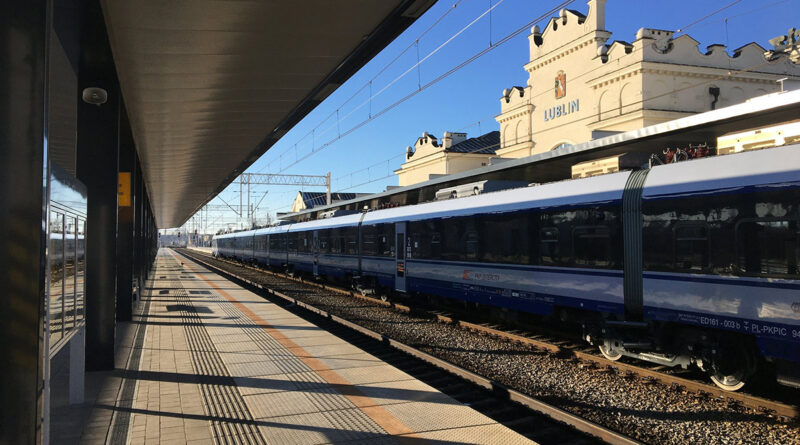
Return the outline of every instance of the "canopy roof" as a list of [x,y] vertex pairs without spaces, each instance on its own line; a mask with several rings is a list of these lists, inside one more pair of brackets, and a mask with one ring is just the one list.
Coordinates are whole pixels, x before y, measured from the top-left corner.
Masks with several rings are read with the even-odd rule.
[[103,0],[104,13],[120,83],[158,226],[162,228],[178,226],[223,189],[279,139],[286,132],[431,6],[434,0],[318,0],[292,1],[140,0],[133,2]]

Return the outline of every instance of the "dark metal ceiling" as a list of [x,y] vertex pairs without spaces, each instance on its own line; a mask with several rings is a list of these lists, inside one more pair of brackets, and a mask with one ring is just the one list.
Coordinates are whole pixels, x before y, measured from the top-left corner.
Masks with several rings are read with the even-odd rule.
[[290,1],[144,0],[133,1],[103,0],[103,7],[118,75],[158,226],[162,228],[179,226],[253,162],[311,110],[430,7],[434,0],[315,0]]

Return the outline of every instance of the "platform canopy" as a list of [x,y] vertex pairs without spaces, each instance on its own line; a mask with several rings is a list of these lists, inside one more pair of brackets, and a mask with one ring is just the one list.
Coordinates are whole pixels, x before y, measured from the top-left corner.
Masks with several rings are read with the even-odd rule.
[[285,133],[429,8],[435,0],[253,0],[231,1],[207,0],[103,0],[102,4],[122,92],[159,228],[178,227],[257,159]]

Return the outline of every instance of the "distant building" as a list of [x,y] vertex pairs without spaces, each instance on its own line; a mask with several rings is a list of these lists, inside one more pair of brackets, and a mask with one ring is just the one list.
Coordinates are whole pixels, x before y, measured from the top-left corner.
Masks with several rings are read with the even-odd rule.
[[[789,34],[769,40],[777,49],[790,48],[789,57],[772,58],[774,54],[753,42],[729,53],[724,45],[711,44],[701,53],[698,41],[685,34],[675,37],[675,31],[644,28],[639,29],[633,42],[610,41],[612,32],[605,30],[605,0],[589,0],[587,15],[573,10],[563,10],[548,22],[544,30],[534,27],[529,37],[529,62],[524,67],[528,74],[527,85],[504,89],[501,99],[501,112],[496,118],[501,130],[469,140],[464,133],[444,133],[441,143],[433,136],[425,132],[407,152],[406,161],[396,172],[400,187],[487,165],[492,158],[521,158],[621,132],[628,131],[743,102],[750,98],[780,91],[777,79],[786,78],[785,89],[794,89],[800,85],[800,51],[797,46],[798,33],[791,30]],[[461,143],[483,139],[486,144],[487,151],[459,150]]]
[[[291,213],[293,213],[313,208],[313,207],[324,206],[327,204],[327,196],[326,192],[309,192],[299,191],[293,203]],[[370,195],[370,193],[331,193],[331,203],[349,200],[362,196]]]
[[406,160],[399,170],[395,170],[399,180],[399,187],[425,181],[441,176],[461,172],[488,165],[491,158],[496,156],[496,149],[499,148],[500,134],[497,130],[474,138],[468,138],[466,133],[444,132],[441,142],[434,136],[425,132],[416,141],[413,148],[408,147],[406,154]]
[[523,67],[528,73],[527,86],[505,89],[501,101],[501,114],[495,118],[500,125],[501,139],[497,155],[506,158],[519,158],[625,131],[631,130],[742,102],[749,98],[779,91],[778,78],[788,77],[787,88],[795,87],[800,79],[800,66],[793,62],[798,57],[785,57],[772,61],[764,48],[754,42],[737,49],[729,56],[725,45],[711,44],[701,53],[697,41],[685,34],[674,38],[675,31],[640,28],[633,42],[609,41],[612,32],[605,30],[605,0],[590,0],[587,16],[572,10],[562,10],[559,16],[550,20],[544,30],[534,27],[529,37],[530,62]]

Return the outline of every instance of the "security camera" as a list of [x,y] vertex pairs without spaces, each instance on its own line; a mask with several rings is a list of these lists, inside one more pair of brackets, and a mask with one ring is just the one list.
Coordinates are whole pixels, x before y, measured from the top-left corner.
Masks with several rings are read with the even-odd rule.
[[89,88],[85,88],[82,93],[82,97],[83,101],[89,104],[93,104],[98,106],[103,104],[107,102],[108,96],[107,91],[101,88],[95,87],[91,87]]

